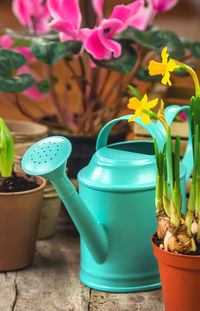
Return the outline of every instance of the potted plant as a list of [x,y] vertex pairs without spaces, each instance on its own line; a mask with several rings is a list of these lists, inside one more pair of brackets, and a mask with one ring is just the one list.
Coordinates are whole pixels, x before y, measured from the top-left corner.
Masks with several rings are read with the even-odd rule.
[[8,271],[23,268],[31,264],[33,260],[38,225],[42,200],[43,191],[45,184],[45,180],[40,177],[33,178],[21,172],[13,172],[14,146],[12,135],[2,118],[0,118],[0,188],[0,254],[0,271]]
[[[194,70],[185,64],[173,59],[168,59],[169,55],[165,47],[162,52],[162,63],[151,61],[149,65],[149,71],[150,75],[162,75],[162,83],[171,85],[170,75],[174,70],[187,71],[193,78],[195,85],[195,96],[191,97],[190,110],[190,117],[192,138],[194,165],[191,188],[188,203],[187,210],[184,215],[181,210],[182,200],[179,171],[180,161],[180,136],[176,137],[175,147],[172,143],[170,127],[167,124],[164,113],[164,104],[162,100],[157,115],[159,121],[163,124],[166,132],[166,141],[163,147],[159,149],[155,139],[154,146],[157,166],[156,193],[155,203],[156,207],[157,225],[157,233],[152,236],[152,242],[154,254],[158,261],[162,286],[163,297],[166,311],[176,310],[177,311],[187,311],[196,310],[199,295],[200,269],[200,230],[199,205],[200,185],[199,181],[200,167],[200,162],[199,158],[200,152],[200,88],[198,79]],[[132,98],[129,103],[129,108],[136,110],[135,114],[131,119],[135,118],[142,114],[142,121],[147,124],[150,122],[151,108],[154,105],[148,103],[144,106],[137,98]],[[170,195],[169,192],[169,184],[170,182]],[[168,181],[168,172],[169,174],[169,182]]]
[[[40,106],[40,118],[36,120],[60,129],[69,135],[73,145],[73,153],[76,152],[74,165],[81,162],[81,156],[91,148],[90,153],[87,157],[86,162],[90,159],[95,147],[96,135],[103,125],[115,117],[119,115],[123,103],[127,95],[126,85],[131,83],[142,88],[147,81],[157,81],[157,77],[149,77],[147,67],[149,57],[152,52],[156,55],[161,49],[161,41],[170,46],[170,53],[174,58],[181,59],[185,56],[186,47],[190,46],[191,54],[200,59],[198,49],[194,47],[194,43],[180,38],[172,32],[160,30],[151,26],[153,18],[157,13],[171,9],[178,1],[149,1],[138,0],[125,5],[116,5],[111,14],[103,18],[103,1],[98,0],[88,1],[80,1],[81,9],[78,0],[42,1],[35,0],[30,3],[24,0],[13,0],[13,12],[22,24],[28,26],[30,33],[20,34],[7,29],[7,36],[2,37],[1,43],[4,48],[11,49],[23,53],[26,57],[28,65],[23,66],[18,72],[31,75],[34,81],[32,85],[24,91],[26,95],[42,100],[47,94],[54,111],[54,115],[41,112],[42,108]],[[43,79],[36,75],[30,67],[36,60],[40,62],[44,72]],[[14,103],[22,113],[34,119],[28,108],[23,106],[16,94]],[[75,97],[73,103],[80,100],[78,111],[71,103],[70,93]],[[59,73],[64,68],[68,76],[60,78]],[[76,151],[76,144],[83,152]],[[89,138],[89,146],[84,146]],[[79,144],[84,141],[82,148]],[[73,161],[73,154],[69,161]],[[2,92],[7,90],[1,87]],[[60,60],[62,64],[57,64]]]

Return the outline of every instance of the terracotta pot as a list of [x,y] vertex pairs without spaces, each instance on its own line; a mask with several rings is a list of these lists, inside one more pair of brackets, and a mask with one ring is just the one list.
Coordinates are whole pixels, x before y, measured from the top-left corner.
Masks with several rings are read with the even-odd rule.
[[43,195],[43,199],[40,217],[39,224],[37,239],[44,239],[49,238],[53,236],[56,230],[56,227],[59,213],[61,205],[61,201],[56,192],[55,191],[49,192],[45,191],[45,194]]
[[13,136],[15,144],[34,143],[39,140],[47,136],[47,133],[48,129],[46,126],[38,124],[34,122],[29,121],[13,120],[5,120],[6,124],[10,130]]
[[166,251],[162,250],[154,244],[153,240],[154,234],[151,239],[154,254],[158,261],[159,268],[162,287],[163,298],[166,311],[194,311],[199,310],[198,307],[200,291],[199,287],[200,285],[200,256],[183,255],[171,253]]
[[[32,177],[40,185],[39,187],[28,191],[7,193],[0,193],[0,271],[8,271],[23,268],[31,264],[33,260],[39,220],[44,187],[46,182],[42,177]],[[24,178],[27,175],[23,174]]]

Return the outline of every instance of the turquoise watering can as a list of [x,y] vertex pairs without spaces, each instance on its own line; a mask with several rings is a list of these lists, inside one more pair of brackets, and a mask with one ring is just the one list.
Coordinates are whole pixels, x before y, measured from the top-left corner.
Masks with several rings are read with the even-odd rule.
[[[65,174],[66,163],[71,151],[71,144],[66,138],[58,136],[46,138],[33,145],[25,154],[22,160],[22,166],[25,172],[34,175],[40,175],[50,180],[64,203],[81,236],[81,265],[80,278],[84,284],[94,289],[112,292],[134,292],[155,289],[160,287],[160,282],[157,264],[152,251],[150,240],[151,235],[156,231],[155,202],[156,167],[153,141],[128,141],[107,145],[107,141],[110,131],[115,124],[122,120],[128,120],[131,116],[124,116],[110,122],[104,126],[98,137],[96,145],[96,151],[87,167],[83,168],[78,174],[79,188],[79,195]],[[191,133],[189,128],[189,137],[187,149],[181,164],[181,186],[183,198],[183,209],[185,209],[186,182],[190,175],[193,167],[192,154]],[[144,125],[139,118],[135,122],[143,126],[158,143],[161,149],[165,140],[165,134],[162,124],[150,122],[150,125]],[[165,111],[167,121],[170,125],[176,114],[182,111],[189,117],[189,107],[170,106]]]

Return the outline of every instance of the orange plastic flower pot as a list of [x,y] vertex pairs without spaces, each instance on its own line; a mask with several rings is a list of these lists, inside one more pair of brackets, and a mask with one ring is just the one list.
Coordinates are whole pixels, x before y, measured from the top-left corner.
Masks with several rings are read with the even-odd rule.
[[154,234],[151,239],[153,247],[154,256],[157,258],[159,266],[160,276],[162,287],[163,298],[166,311],[195,311],[199,310],[198,303],[199,305],[200,291],[200,256],[183,255],[171,253],[166,251],[162,250],[154,244],[153,240]]

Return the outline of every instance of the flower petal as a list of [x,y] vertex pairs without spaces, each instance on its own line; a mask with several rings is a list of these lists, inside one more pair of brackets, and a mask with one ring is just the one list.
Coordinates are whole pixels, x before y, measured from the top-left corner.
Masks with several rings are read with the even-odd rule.
[[99,38],[103,46],[111,52],[109,53],[113,52],[113,56],[116,58],[120,56],[121,54],[121,45],[117,42],[113,40],[106,38],[105,34],[104,36],[104,31],[100,30],[99,31]]
[[168,61],[169,54],[167,52],[167,47],[166,47],[164,48],[163,49],[161,53],[162,61],[163,64],[166,64]]
[[171,9],[177,4],[178,0],[164,0],[166,1],[160,0],[151,0],[154,10],[161,12],[167,11]]
[[127,24],[127,22],[131,16],[133,11],[132,8],[124,5],[118,5],[116,6],[115,6],[109,18],[110,19],[117,19],[121,21],[126,24]]
[[171,58],[167,64],[167,68],[169,72],[170,71],[171,72],[175,70],[176,66],[176,62],[172,59]]
[[62,15],[63,13],[60,8],[60,0],[48,0],[47,2],[48,8],[52,17],[57,20],[62,19],[63,19],[63,15]]
[[104,31],[108,30],[108,35],[106,35],[110,38],[116,33],[121,31],[125,29],[126,27],[126,25],[121,21],[117,19],[111,18],[107,19],[103,19],[99,27],[99,29],[103,30]]
[[56,21],[60,20],[67,21],[71,23],[75,29],[79,29],[80,28],[81,20],[81,14],[79,6],[78,0],[48,0],[48,8],[52,16]]
[[148,102],[148,98],[147,94],[145,94],[142,99],[141,102],[142,105],[144,105]]
[[169,87],[170,85],[171,87],[170,75],[169,71],[167,71],[164,75],[161,81],[165,86],[168,82]]
[[0,45],[4,48],[10,48],[12,46],[13,42],[12,38],[8,35],[4,35],[0,37]]
[[148,114],[144,113],[142,113],[142,117],[141,115],[142,119],[142,121],[143,123],[148,125],[149,123],[150,125],[150,116]]
[[137,97],[133,97],[129,99],[129,102],[127,106],[130,110],[131,109],[136,110],[141,107],[141,103],[138,99]]
[[136,110],[134,115],[127,121],[130,122],[136,119],[141,116],[141,109],[140,108]]
[[70,22],[62,20],[58,20],[60,21],[52,21],[49,25],[57,30],[61,32],[68,33],[73,33],[75,30],[73,26]]
[[148,108],[152,108],[156,106],[158,102],[158,98],[157,98],[155,99],[154,99],[148,102],[147,104]]
[[147,2],[147,6],[145,5],[143,0],[138,0],[128,5],[129,8],[130,6],[133,10],[132,15],[128,22],[128,25],[136,28],[140,30],[146,30],[147,26],[151,24],[153,19],[155,15],[155,10],[153,9],[150,1]]
[[91,31],[88,37],[85,39],[84,44],[86,50],[96,59],[110,59],[111,57],[111,51],[108,50],[102,43],[99,37],[99,30],[100,29],[96,28],[92,30]]
[[163,74],[165,73],[167,69],[167,65],[162,63],[156,62],[158,61],[151,60],[149,63],[148,70],[149,68],[149,75],[152,76],[156,75]]
[[98,18],[98,22],[100,23],[103,18],[103,10],[104,0],[92,0],[92,4],[95,12]]
[[12,6],[13,12],[19,20],[22,25],[28,25],[31,32],[41,33],[45,32],[49,30],[48,24],[48,20],[50,16],[47,5],[43,5],[43,0],[33,0],[29,1],[25,0],[14,0]]

